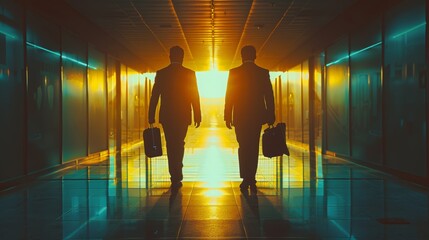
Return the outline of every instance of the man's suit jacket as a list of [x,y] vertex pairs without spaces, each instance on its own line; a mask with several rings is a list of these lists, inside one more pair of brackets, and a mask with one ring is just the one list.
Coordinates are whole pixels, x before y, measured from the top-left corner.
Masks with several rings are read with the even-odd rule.
[[159,98],[161,98],[161,102],[159,116],[159,122],[163,124],[168,123],[173,123],[190,125],[192,122],[192,110],[194,114],[194,122],[201,122],[201,115],[199,94],[197,84],[195,72],[189,69],[184,67],[180,64],[174,63],[156,72],[155,81],[152,91],[149,108],[149,123],[155,122],[155,113]]
[[259,124],[270,123],[274,123],[275,118],[274,105],[274,99],[272,86],[269,75],[269,71],[256,65],[254,62],[245,62],[240,66],[230,70],[229,74],[225,99],[224,121],[231,122],[235,125],[250,124],[255,123]]

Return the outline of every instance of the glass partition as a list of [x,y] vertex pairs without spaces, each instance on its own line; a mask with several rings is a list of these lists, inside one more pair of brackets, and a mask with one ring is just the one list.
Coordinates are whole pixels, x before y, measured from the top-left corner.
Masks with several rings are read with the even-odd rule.
[[426,8],[424,0],[411,0],[409,1],[402,1],[398,6],[387,12],[386,16],[384,68],[384,72],[386,88],[385,104],[386,122],[386,135],[385,139],[386,153],[386,163],[388,167],[419,176],[427,176],[427,166],[426,151],[427,143],[426,138],[426,98],[425,65],[427,50],[426,41]]
[[321,151],[322,149],[322,132],[323,120],[322,113],[323,115],[322,100],[322,85],[324,70],[324,58],[325,56],[323,52],[315,56],[314,62],[315,60],[314,67],[314,82],[315,80],[314,87],[314,97],[313,101],[314,107],[314,128],[315,146],[316,150]]
[[327,140],[326,144],[327,150],[344,155],[349,155],[349,73],[348,40],[347,38],[343,38],[334,45],[328,48],[326,53],[327,61],[326,68],[327,66],[326,95],[327,127],[326,132],[327,136]]
[[61,135],[60,122],[60,68],[60,27],[42,18],[28,12],[27,15],[27,49],[28,71],[27,101],[28,117],[28,168],[30,172],[54,166],[61,163],[60,148],[60,139]]
[[382,104],[381,73],[382,55],[381,32],[381,21],[379,19],[359,31],[355,32],[351,37],[351,52],[350,54],[351,74],[351,147],[352,157],[358,160],[367,161],[372,163],[381,164],[382,158]]
[[117,107],[116,80],[117,76],[116,69],[116,60],[109,56],[107,60],[107,81],[108,103],[107,102],[108,110],[108,144],[110,152],[116,152],[116,147],[117,125],[116,127],[117,119],[117,111],[118,111]]
[[2,131],[0,135],[0,150],[2,154],[2,159],[14,159],[14,161],[0,161],[0,180],[6,179],[19,176],[24,173],[24,139],[24,98],[22,97],[24,93],[24,75],[23,77],[24,67],[23,36],[20,27],[23,25],[21,20],[22,6],[13,0],[0,1],[0,111],[3,117],[0,117],[0,126],[2,126]]
[[86,65],[87,47],[85,42],[81,41],[68,32],[64,31],[62,37],[62,43],[63,51],[62,55],[63,71],[63,98],[62,102],[63,108],[62,112],[63,116],[63,161],[68,161],[87,156],[88,137],[87,132],[88,127],[87,122],[88,117],[87,110],[87,63]]
[[303,132],[302,142],[306,144],[309,144],[309,68],[308,61],[304,61],[302,64],[302,71],[301,75],[302,81],[302,134]]
[[88,53],[88,99],[89,143],[89,153],[96,153],[102,151],[107,150],[107,126],[106,85],[106,67],[105,54],[104,54],[92,47],[90,47]]
[[302,98],[301,93],[302,95],[301,72],[301,65],[299,65],[288,71],[288,114],[288,123],[287,123],[289,130],[289,138],[293,140],[298,142],[302,142],[303,137],[302,130]]

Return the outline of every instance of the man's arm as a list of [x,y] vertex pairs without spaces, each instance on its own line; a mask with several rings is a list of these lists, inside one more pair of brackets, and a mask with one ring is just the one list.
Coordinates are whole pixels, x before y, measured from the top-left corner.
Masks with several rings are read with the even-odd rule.
[[158,73],[155,77],[155,80],[150,100],[148,115],[148,120],[149,124],[153,124],[155,121],[155,115],[156,109],[159,99],[161,92],[161,87],[158,78]]
[[191,101],[194,117],[194,122],[196,127],[198,128],[200,125],[201,121],[201,117],[200,100],[199,95],[197,82],[195,72],[192,72],[192,76]]
[[229,73],[226,91],[225,97],[224,116],[224,120],[228,128],[231,129],[232,123],[233,99],[232,101],[234,94],[234,89],[232,72],[230,71]]
[[269,73],[270,72],[266,71],[264,79],[264,88],[263,86],[265,102],[267,110],[267,117],[266,115],[267,123],[270,125],[274,124],[275,120],[275,107],[273,90],[272,85],[270,79]]

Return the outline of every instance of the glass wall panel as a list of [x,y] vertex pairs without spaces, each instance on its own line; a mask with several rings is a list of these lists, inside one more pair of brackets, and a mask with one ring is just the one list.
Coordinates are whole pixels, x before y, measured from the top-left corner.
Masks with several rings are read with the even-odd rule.
[[315,146],[316,150],[321,151],[322,149],[322,132],[323,120],[322,115],[323,111],[322,104],[322,84],[324,68],[324,57],[325,57],[324,53],[319,53],[321,54],[316,55],[315,59],[314,70],[314,82],[315,80],[314,87],[315,87],[314,92],[315,92],[313,102],[314,100],[314,128]]
[[64,33],[62,37],[63,49],[62,61],[63,65],[63,121],[63,161],[67,161],[78,158],[87,156],[87,100],[86,58],[87,48],[85,43],[79,40],[67,32],[62,32]]
[[275,96],[275,111],[276,121],[280,121],[282,113],[281,112],[281,99],[282,95],[281,88],[281,82],[282,80],[280,76],[277,76],[275,79],[275,84],[271,85],[275,88],[273,89]]
[[288,119],[288,108],[289,110],[288,101],[288,72],[286,72],[281,75],[281,85],[282,97],[281,101],[282,111],[282,117],[281,121],[287,123],[286,130],[286,137],[289,138],[289,128],[290,130]]
[[288,71],[288,121],[287,125],[289,129],[289,138],[298,142],[302,142],[302,101],[301,94],[302,90],[301,83],[301,65],[299,65]]
[[30,172],[39,170],[57,165],[61,163],[60,148],[60,139],[61,135],[60,124],[60,41],[60,27],[42,18],[27,12],[27,49],[28,71],[27,103],[28,107],[28,168]]
[[117,130],[116,126],[117,116],[117,99],[116,90],[117,92],[116,85],[116,61],[112,57],[108,57],[107,62],[107,76],[108,98],[108,130],[109,152],[116,152],[116,140]]
[[140,78],[140,96],[141,100],[140,123],[140,127],[142,131],[147,127],[148,123],[147,117],[149,101],[147,98],[148,98],[148,94],[147,90],[148,86],[147,87],[148,78],[143,75],[141,75]]
[[88,52],[88,97],[89,131],[89,153],[96,153],[107,149],[107,126],[106,85],[106,71],[105,54],[102,53],[91,47]]
[[121,143],[124,144],[128,142],[127,140],[128,132],[128,102],[128,79],[127,68],[126,66],[121,64],[120,75],[121,73],[120,79],[121,77],[121,110],[120,108],[121,114]]
[[326,91],[327,97],[326,101],[327,121],[327,142],[326,144],[327,150],[345,155],[349,155],[349,88],[348,59],[349,61],[348,52],[348,42],[346,38],[343,38],[333,46],[329,47],[326,53],[327,55],[327,81]]
[[280,77],[282,76],[279,76],[275,79],[277,79],[277,87],[276,85],[277,96],[275,102],[276,106],[276,120],[279,121],[283,117],[282,110],[282,98],[283,94],[282,89],[282,83],[284,80]]
[[2,160],[0,163],[0,180],[6,179],[19,176],[24,173],[24,161],[23,157],[24,135],[23,128],[24,130],[24,91],[23,80],[24,64],[23,41],[21,26],[22,25],[21,18],[22,8],[16,1],[10,0],[0,1],[0,111],[2,115],[0,119],[1,132],[0,137],[0,148]]
[[309,144],[309,74],[308,61],[306,61],[302,63],[302,114],[303,134],[303,139],[302,143]]
[[385,61],[384,72],[386,88],[385,106],[386,118],[386,163],[389,167],[415,175],[420,176],[427,176],[426,155],[426,139],[425,96],[426,88],[424,80],[425,56],[427,49],[425,45],[426,31],[425,0],[411,0],[409,1],[403,1],[393,9],[387,12],[386,17],[385,42]]
[[140,127],[140,112],[142,111],[141,107],[143,102],[140,96],[140,89],[139,74],[134,69],[128,68],[128,113],[128,142],[132,142],[141,138]]
[[351,36],[351,52],[350,54],[351,74],[351,154],[354,159],[380,164],[382,160],[382,120],[381,71],[382,52],[381,37],[381,21],[377,20]]

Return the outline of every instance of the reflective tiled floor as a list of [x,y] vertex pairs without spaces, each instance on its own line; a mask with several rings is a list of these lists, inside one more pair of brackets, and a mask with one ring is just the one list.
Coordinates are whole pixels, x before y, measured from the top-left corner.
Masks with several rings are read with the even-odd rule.
[[146,162],[140,144],[133,147],[119,156],[110,156],[95,165],[82,165],[77,168],[44,177],[28,185],[0,193],[1,218],[0,239],[282,239],[429,239],[429,195],[428,191],[365,168],[336,159],[310,155],[301,148],[291,145],[292,157],[269,159],[261,157],[257,176],[258,190],[256,195],[243,194],[238,189],[237,143],[235,143],[234,132],[226,129],[205,127],[196,130],[191,127],[188,135],[184,173],[184,185],[177,193],[169,190],[169,180],[165,157],[156,158]]

